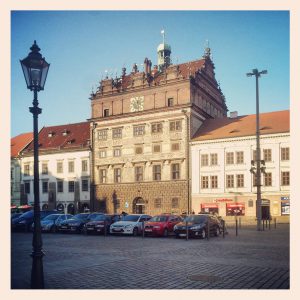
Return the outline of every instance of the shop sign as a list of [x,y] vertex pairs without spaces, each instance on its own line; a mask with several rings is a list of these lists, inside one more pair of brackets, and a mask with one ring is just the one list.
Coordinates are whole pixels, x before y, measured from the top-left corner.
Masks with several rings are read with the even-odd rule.
[[290,197],[288,196],[284,197],[281,197],[281,199],[282,201],[287,200],[289,201],[290,199]]
[[205,208],[218,208],[218,204],[208,203],[204,203],[200,205],[202,206],[200,207]]
[[226,198],[221,198],[219,199],[215,199],[214,202],[231,202],[234,200]]
[[261,200],[261,205],[264,206],[270,206],[270,200],[264,199]]
[[245,214],[245,203],[227,203],[226,206],[226,215],[229,216],[244,216]]
[[290,200],[289,196],[285,197],[281,197],[281,214],[284,215],[290,215]]

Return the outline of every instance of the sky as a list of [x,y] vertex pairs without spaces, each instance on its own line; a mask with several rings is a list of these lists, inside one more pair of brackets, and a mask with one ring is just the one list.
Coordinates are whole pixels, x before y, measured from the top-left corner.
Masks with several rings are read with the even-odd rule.
[[239,115],[254,114],[256,110],[255,101],[255,78],[246,76],[252,69],[267,70],[268,74],[262,76],[259,81],[260,99],[260,112],[267,112],[289,109],[290,101],[290,55],[289,11],[283,11],[12,11],[11,16],[11,136],[33,131],[32,115],[29,111],[33,98],[33,93],[27,89],[19,60],[27,56],[35,39],[50,67],[44,91],[39,92],[38,99],[42,113],[39,117],[39,130],[44,126],[59,125],[86,121],[91,116],[90,93],[99,86],[99,81],[106,76],[105,70],[113,77],[121,75],[121,70],[124,65],[129,73],[132,69],[132,64],[137,63],[141,72],[145,56],[151,60],[153,65],[157,64],[157,47],[162,41],[161,30],[164,29],[167,43],[171,45],[172,50],[171,57],[173,63],[183,63],[201,58],[208,40],[215,68],[216,78],[225,96],[229,112],[237,111]]

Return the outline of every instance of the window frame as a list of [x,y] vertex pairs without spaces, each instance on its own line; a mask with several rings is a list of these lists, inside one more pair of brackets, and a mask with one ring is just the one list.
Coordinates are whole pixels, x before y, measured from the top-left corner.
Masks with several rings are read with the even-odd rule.
[[174,180],[180,180],[180,164],[178,163],[171,163],[171,179]]

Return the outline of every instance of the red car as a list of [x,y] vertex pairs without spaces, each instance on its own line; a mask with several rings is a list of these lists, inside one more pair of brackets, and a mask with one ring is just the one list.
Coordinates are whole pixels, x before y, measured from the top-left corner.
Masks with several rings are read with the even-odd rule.
[[161,214],[163,215],[158,215],[153,217],[144,224],[144,230],[145,236],[148,235],[162,236],[166,237],[170,234],[168,233],[173,233],[173,229],[176,224],[182,221],[182,219],[180,216],[171,214]]

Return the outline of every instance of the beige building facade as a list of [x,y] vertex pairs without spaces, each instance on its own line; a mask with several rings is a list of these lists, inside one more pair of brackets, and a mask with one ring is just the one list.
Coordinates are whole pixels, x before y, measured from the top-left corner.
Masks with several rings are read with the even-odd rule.
[[162,43],[158,48],[159,60],[159,65],[151,69],[152,63],[146,58],[144,64],[144,71],[138,71],[135,64],[131,73],[127,74],[125,67],[120,78],[102,80],[96,93],[91,94],[92,117],[91,122],[92,163],[91,181],[93,193],[91,205],[92,210],[105,210],[109,212],[145,213],[154,214],[165,212],[181,213],[191,211],[190,153],[189,142],[205,119],[226,116],[227,110],[224,97],[215,79],[214,66],[210,56],[210,49],[207,48],[202,58],[185,64],[171,65],[169,58],[161,59],[164,55],[164,49],[170,52],[171,46]]

